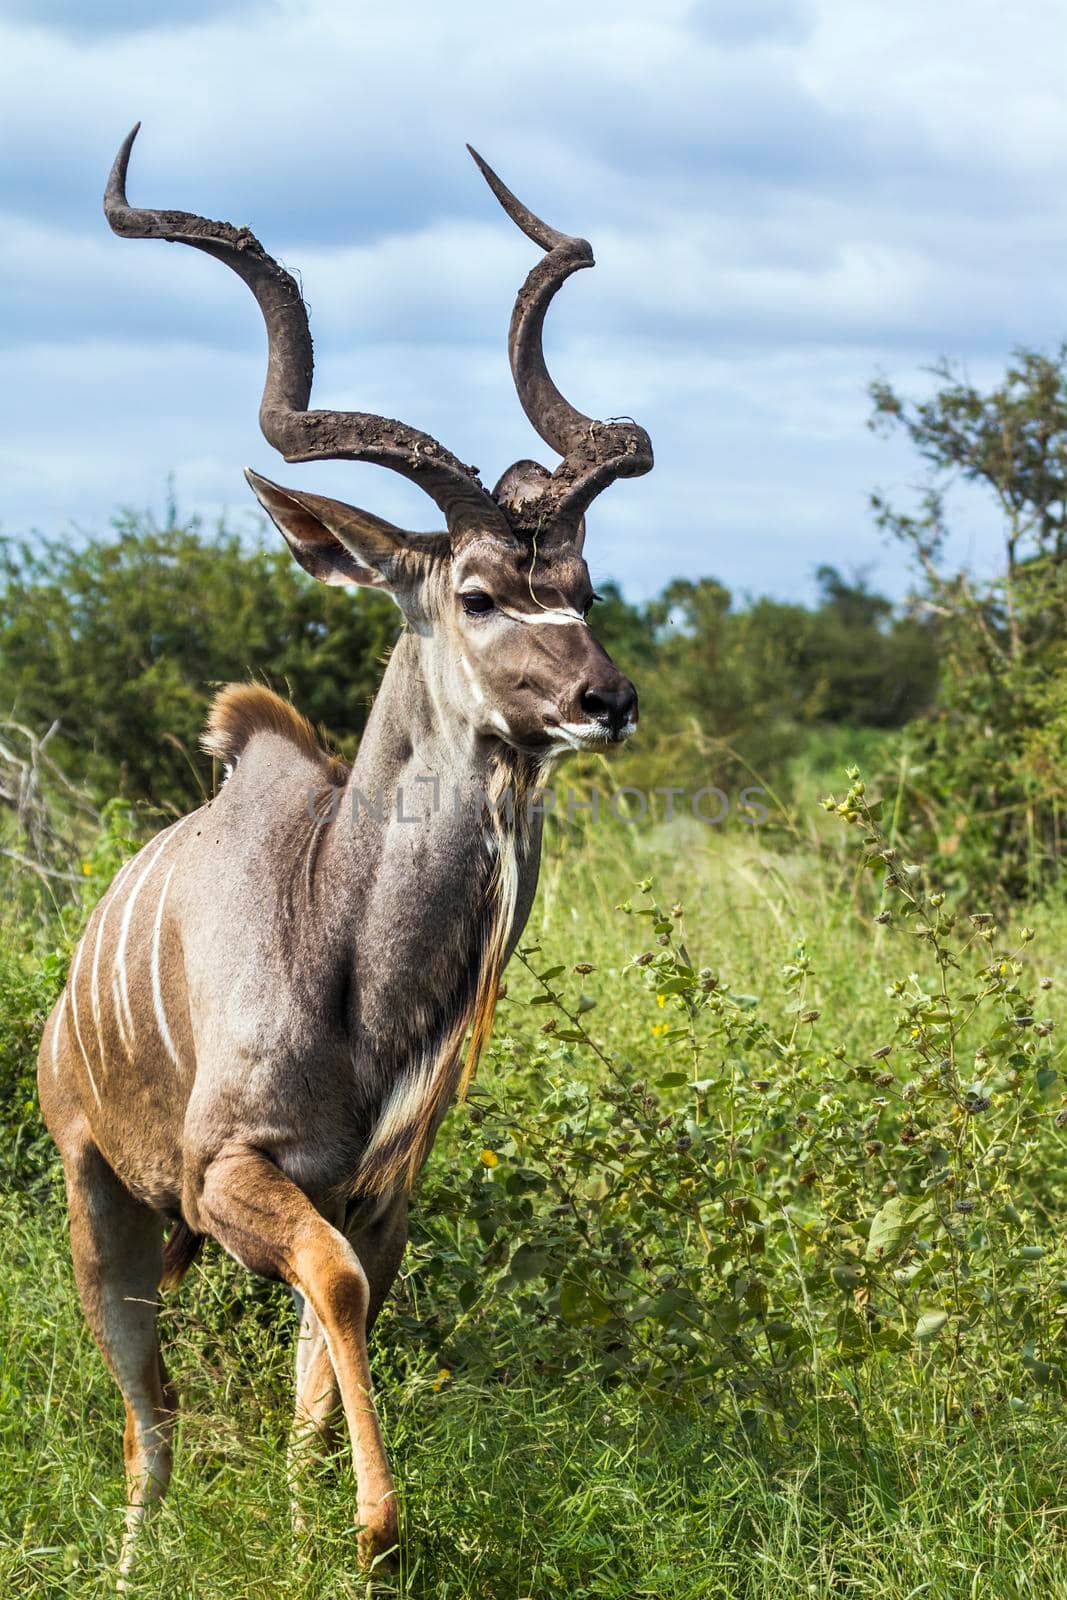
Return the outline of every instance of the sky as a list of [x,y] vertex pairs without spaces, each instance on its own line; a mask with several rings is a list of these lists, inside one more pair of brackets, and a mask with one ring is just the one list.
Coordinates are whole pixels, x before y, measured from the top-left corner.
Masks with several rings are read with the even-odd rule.
[[[514,294],[538,252],[501,213],[463,147],[470,140],[526,203],[557,228],[592,240],[599,264],[567,282],[550,311],[545,346],[558,386],[589,415],[633,415],[651,432],[658,463],[650,476],[612,486],[590,512],[587,553],[595,581],[613,577],[637,600],[675,576],[715,575],[737,592],[811,598],[815,567],[827,561],[899,596],[910,578],[901,552],[876,531],[867,503],[874,488],[906,503],[921,473],[905,445],[870,433],[867,385],[877,375],[919,395],[938,356],[957,358],[976,382],[992,382],[1017,346],[1055,347],[1067,331],[1067,14],[1055,0],[655,0],[543,0],[518,7],[505,0],[390,0],[0,0],[0,533],[72,536],[105,530],[117,507],[163,507],[170,474],[181,510],[254,530],[246,464],[291,485],[336,495],[414,529],[437,525],[433,504],[396,475],[362,463],[285,466],[257,432],[266,342],[247,289],[218,263],[184,247],[112,237],[99,204],[111,159],[131,124],[144,122],[130,168],[129,199],[246,223],[302,279],[316,345],[315,405],[382,412],[426,429],[491,482],[517,456],[555,460],[522,416],[508,373],[505,336]],[[995,525],[974,499],[962,500],[951,558],[985,570],[995,560]]]

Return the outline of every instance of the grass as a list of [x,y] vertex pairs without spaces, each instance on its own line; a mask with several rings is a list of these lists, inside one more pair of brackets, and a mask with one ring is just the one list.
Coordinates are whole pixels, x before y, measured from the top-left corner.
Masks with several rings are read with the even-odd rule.
[[[521,1600],[536,1597],[768,1600],[1066,1596],[1067,1451],[1055,1402],[946,1421],[921,1362],[904,1369],[819,1370],[802,1415],[774,1420],[687,1402],[655,1404],[625,1386],[607,1387],[579,1369],[550,1375],[514,1315],[506,1361],[441,1380],[437,1351],[388,1314],[374,1353],[384,1425],[401,1493],[404,1539],[401,1572],[372,1592],[457,1600]],[[340,1600],[372,1591],[354,1567],[354,1486],[347,1458],[309,1463],[303,1498],[310,1534],[297,1543],[290,1534],[285,1459],[294,1317],[286,1296],[212,1252],[165,1311],[166,1353],[183,1405],[172,1494],[150,1527],[134,1593],[205,1600]],[[639,875],[655,872],[660,899],[685,901],[687,939],[733,986],[758,993],[770,987],[801,936],[816,965],[805,1000],[830,1012],[847,1047],[873,1049],[891,1027],[895,1004],[885,995],[883,933],[859,913],[854,865],[814,834],[786,851],[756,834],[686,825],[636,830],[606,827],[556,842],[528,934],[552,961],[596,963],[586,987],[611,999],[594,1013],[599,1036],[643,1071],[657,1053],[640,996],[620,983],[642,932],[614,910]],[[42,1182],[32,1194],[10,1193],[0,1204],[2,1363],[0,1367],[0,1594],[79,1597],[110,1593],[122,1504],[121,1402],[83,1323],[73,1288],[59,1184]],[[1067,959],[1067,914],[1054,906],[1030,911],[1045,973],[1062,980]],[[530,1032],[527,978],[514,970],[498,1032]],[[457,1160],[456,1111],[432,1160]],[[420,1295],[417,1250],[407,1298]],[[485,1071],[503,1073],[506,1057],[498,1052]]]
[[[520,1367],[493,1387],[455,1380],[436,1392],[425,1375],[397,1376],[386,1352],[379,1352],[381,1404],[402,1494],[406,1555],[400,1576],[377,1586],[381,1594],[448,1597],[548,1596],[756,1600],[838,1597],[1056,1596],[1067,1592],[1062,1535],[1064,1464],[1058,1442],[1021,1426],[1010,1439],[967,1428],[951,1445],[938,1440],[916,1396],[910,1412],[876,1418],[866,1452],[845,1449],[832,1429],[820,1440],[817,1408],[805,1432],[773,1446],[773,1465],[740,1435],[726,1436],[690,1411],[656,1416],[630,1398],[601,1394],[578,1382],[563,1389]],[[362,1596],[369,1588],[352,1566],[354,1484],[346,1461],[312,1464],[303,1502],[310,1512],[308,1541],[295,1544],[289,1532],[284,1458],[291,1317],[281,1295],[268,1291],[218,1338],[240,1286],[235,1269],[215,1258],[188,1297],[194,1306],[168,1314],[168,1356],[182,1393],[183,1417],[173,1492],[151,1526],[135,1593],[251,1600]],[[8,1201],[2,1215],[4,1242],[0,1590],[7,1595],[80,1596],[107,1594],[121,1512],[121,1407],[79,1316],[57,1207],[35,1211]]]

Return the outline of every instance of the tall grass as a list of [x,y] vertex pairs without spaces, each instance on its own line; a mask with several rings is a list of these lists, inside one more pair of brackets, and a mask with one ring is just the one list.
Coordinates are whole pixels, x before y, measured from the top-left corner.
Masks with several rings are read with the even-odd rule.
[[[899,1341],[834,1342],[863,1297],[834,1285],[829,1264],[763,1269],[778,1300],[752,1317],[788,1312],[801,1332],[797,1355],[766,1392],[744,1382],[745,1363],[649,1312],[641,1274],[710,1272],[695,1232],[671,1240],[650,1198],[635,1210],[590,1146],[599,1126],[643,1149],[630,1101],[601,1098],[617,1067],[654,1089],[672,1148],[687,1110],[693,1048],[663,1023],[692,1026],[712,1091],[707,1115],[748,1119],[741,1189],[766,1215],[777,1193],[798,1230],[827,1209],[860,1240],[882,1195],[866,1177],[874,1157],[842,1140],[833,1180],[803,1186],[777,1123],[742,1082],[741,1061],[793,1027],[819,1080],[839,1074],[843,1115],[868,1117],[871,1083],[843,1071],[901,1037],[895,980],[925,957],[898,929],[871,922],[879,902],[828,820],[812,812],[783,834],[678,823],[637,830],[608,824],[558,833],[525,941],[528,966],[513,965],[491,1052],[469,1106],[453,1110],[423,1180],[418,1225],[397,1296],[375,1335],[379,1398],[402,1497],[403,1543],[400,1574],[375,1582],[380,1594],[453,1597],[632,1596],[778,1600],[841,1595],[889,1599],[1067,1595],[1062,1529],[1067,1490],[1060,1379],[1027,1368],[1021,1339],[989,1342],[976,1374],[965,1335],[958,1366],[940,1340],[916,1343],[908,1312]],[[354,1487],[347,1457],[307,1464],[305,1538],[290,1535],[285,1457],[294,1317],[288,1299],[211,1250],[164,1312],[165,1347],[182,1406],[173,1492],[148,1532],[136,1593],[221,1599],[366,1595],[354,1562]],[[31,1187],[11,1186],[0,1208],[0,1593],[84,1596],[109,1593],[122,1506],[121,1401],[82,1322],[69,1267],[60,1184],[44,1165]],[[978,1195],[991,1215],[1012,1204],[1024,1238],[1045,1240],[1033,1291],[1062,1328],[1056,1244],[1064,1186],[1054,1086],[1010,1195]],[[61,928],[37,934],[31,951],[22,927],[7,927],[1,953],[5,1074],[26,1071],[35,1026],[60,967],[41,969],[42,952],[66,943]],[[634,957],[681,950],[716,978],[710,993],[737,996],[769,1032],[744,1038],[701,998],[690,1016],[683,987],[658,1004],[657,982]],[[1050,979],[1041,1001],[1056,1022],[1067,954],[1067,913],[1053,904],[1027,912],[1037,935],[1025,980]],[[696,1170],[692,1145],[655,1157],[665,1205]],[[630,1289],[609,1276],[645,1216],[652,1267],[630,1266]],[[555,1173],[561,1130],[553,1105],[583,1105],[584,1124],[562,1123],[578,1176]],[[883,1327],[895,1281],[889,1263],[862,1265]],[[560,1287],[591,1272],[620,1328]],[[673,930],[661,946],[640,910],[639,877]],[[1032,1291],[1006,1268],[994,1312],[1022,1318],[1013,1300]],[[629,1361],[626,1328],[671,1352],[669,1361]],[[905,1247],[893,1268],[907,1272],[930,1257],[922,1240]],[[23,1150],[38,1152],[32,1112],[23,1105]],[[912,1101],[889,1108],[888,1146]],[[811,972],[785,982],[802,943]],[[573,1204],[562,1212],[552,1184],[563,1182]],[[718,1246],[716,1212],[700,1216]],[[838,1192],[857,1196],[851,1219]],[[1055,1060],[1054,1032],[1040,1059]]]

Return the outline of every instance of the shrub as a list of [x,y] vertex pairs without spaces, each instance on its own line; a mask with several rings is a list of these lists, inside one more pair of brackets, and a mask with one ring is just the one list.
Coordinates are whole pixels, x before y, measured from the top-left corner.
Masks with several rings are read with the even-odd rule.
[[904,940],[904,976],[886,976],[896,1023],[882,1044],[863,1056],[835,1042],[836,1025],[809,1002],[814,963],[802,943],[782,969],[777,994],[754,997],[688,949],[682,905],[660,906],[650,880],[621,911],[641,932],[620,983],[643,998],[643,1022],[629,1054],[610,1051],[590,1030],[589,963],[546,965],[536,945],[518,954],[536,989],[525,1003],[542,1021],[532,1040],[517,1029],[496,1044],[497,1081],[517,1088],[477,1089],[457,1134],[457,1153],[431,1165],[418,1212],[417,1292],[401,1318],[410,1333],[433,1342],[443,1365],[505,1372],[515,1339],[548,1370],[594,1367],[601,1378],[756,1416],[790,1418],[833,1371],[849,1394],[850,1372],[903,1366],[933,1383],[943,1418],[1062,1395],[1065,1375],[1056,1347],[1067,1306],[1065,1253],[1054,1222],[1065,1200],[1053,1129],[1067,1118],[1049,1104],[1057,1080],[1049,1021],[1042,1016],[1027,965],[1028,930],[1011,944],[988,913],[955,914],[917,866],[902,864],[856,774],[844,799],[826,805],[861,833],[873,938]]
[[[878,524],[910,550],[920,578],[917,608],[937,617],[942,663],[940,696],[932,714],[908,729],[904,760],[905,781],[912,801],[906,820],[917,850],[942,853],[946,885],[954,890],[973,883],[1006,896],[1032,894],[1054,882],[1062,851],[1062,814],[1067,778],[1062,729],[1067,700],[1067,344],[1052,355],[1020,350],[999,383],[982,392],[946,361],[932,369],[939,386],[926,401],[907,403],[882,381],[871,386],[876,428],[902,429],[927,467],[927,482],[916,511],[899,512],[878,495],[872,500]],[[949,565],[949,488],[959,480],[983,493],[994,509],[1002,544],[998,575],[989,582]]]

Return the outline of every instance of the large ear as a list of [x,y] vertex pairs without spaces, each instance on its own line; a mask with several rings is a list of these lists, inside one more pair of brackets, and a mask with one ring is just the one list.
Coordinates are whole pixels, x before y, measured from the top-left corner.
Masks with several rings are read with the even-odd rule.
[[404,532],[374,515],[321,495],[286,489],[248,469],[245,475],[258,500],[283,535],[300,565],[318,580],[331,585],[365,585],[391,589],[410,581],[420,552]]

